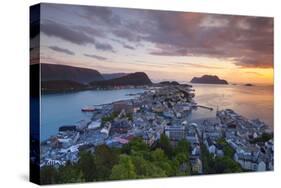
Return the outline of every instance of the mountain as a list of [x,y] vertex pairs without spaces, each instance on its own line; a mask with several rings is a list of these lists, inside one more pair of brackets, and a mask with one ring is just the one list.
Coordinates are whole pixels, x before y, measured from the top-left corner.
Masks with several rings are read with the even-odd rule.
[[204,75],[201,77],[197,77],[191,78],[193,79],[189,82],[194,83],[212,84],[227,84],[229,83],[225,80],[220,79],[218,76],[214,75]]
[[104,79],[105,80],[109,80],[122,77],[127,75],[127,73],[113,73],[111,74],[102,74],[102,75]]
[[41,64],[41,80],[44,81],[57,80],[55,81],[61,80],[65,80],[72,81],[84,84],[93,81],[98,81],[103,80],[102,76],[98,71],[91,69],[76,67],[69,66],[65,65],[49,64]]
[[123,86],[136,86],[152,84],[152,83],[148,76],[143,72],[138,72],[134,73],[128,74],[122,77],[109,80],[99,81],[94,81],[90,83],[91,86],[96,87],[106,87]]
[[41,81],[41,88],[43,92],[52,92],[69,91],[73,91],[86,89],[88,87],[85,85],[74,81],[66,80],[51,80],[47,81]]

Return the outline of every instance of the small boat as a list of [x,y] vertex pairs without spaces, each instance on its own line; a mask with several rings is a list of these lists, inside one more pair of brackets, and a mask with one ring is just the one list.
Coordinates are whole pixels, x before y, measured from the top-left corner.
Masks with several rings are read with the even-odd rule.
[[95,111],[95,108],[90,106],[89,106],[82,108],[81,111],[84,112],[91,112]]

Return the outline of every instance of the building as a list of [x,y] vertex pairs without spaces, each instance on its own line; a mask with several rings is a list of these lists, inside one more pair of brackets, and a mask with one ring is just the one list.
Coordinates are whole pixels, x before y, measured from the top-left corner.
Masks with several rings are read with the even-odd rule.
[[101,125],[101,121],[99,120],[95,121],[93,121],[88,125],[88,129],[96,129],[100,127]]
[[134,110],[132,104],[128,103],[130,102],[124,101],[119,101],[114,103],[113,104],[113,112],[118,113],[119,113],[123,110],[127,113],[133,113]]
[[131,124],[128,120],[124,119],[117,119],[115,120],[114,120],[111,126],[111,132],[116,133],[121,133],[119,134],[126,133],[127,133],[130,128],[131,130],[132,126]]
[[184,126],[169,126],[165,127],[165,134],[170,140],[177,141],[184,139],[185,139],[186,135],[186,130]]
[[155,142],[156,138],[155,134],[151,133],[153,132],[145,131],[143,135],[143,139],[146,144],[150,146]]

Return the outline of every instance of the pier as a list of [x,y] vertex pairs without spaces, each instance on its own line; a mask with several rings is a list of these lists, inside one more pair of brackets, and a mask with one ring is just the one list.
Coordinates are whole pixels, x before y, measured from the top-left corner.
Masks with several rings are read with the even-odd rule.
[[211,107],[209,107],[201,105],[193,105],[193,107],[197,107],[198,109],[198,107],[206,109],[211,111],[215,110]]

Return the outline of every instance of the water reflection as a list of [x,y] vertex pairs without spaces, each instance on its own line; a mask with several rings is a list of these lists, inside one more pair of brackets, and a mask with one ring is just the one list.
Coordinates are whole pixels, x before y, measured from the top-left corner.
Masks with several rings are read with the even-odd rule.
[[[198,104],[209,106],[219,110],[223,109],[230,108],[234,110],[244,116],[250,119],[258,118],[268,124],[268,126],[273,127],[273,86],[252,86],[252,87],[233,85],[218,85],[198,84],[194,84],[193,86],[195,90],[195,99]],[[214,117],[216,110],[211,112],[203,109],[199,109],[192,113],[192,119],[196,119],[208,117]]]

